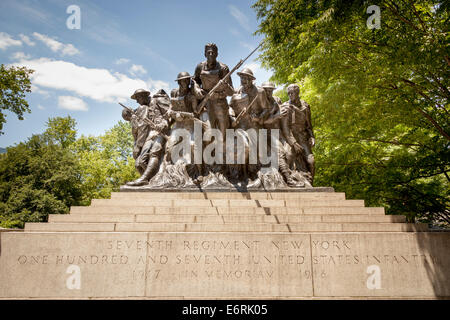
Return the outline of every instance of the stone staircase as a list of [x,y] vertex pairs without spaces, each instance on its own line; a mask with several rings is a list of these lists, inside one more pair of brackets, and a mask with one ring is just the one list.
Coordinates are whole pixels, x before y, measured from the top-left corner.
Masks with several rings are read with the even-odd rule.
[[364,200],[347,200],[344,193],[332,192],[326,192],[247,192],[243,193],[233,192],[113,192],[110,199],[93,199],[90,206],[73,206],[68,215],[50,215],[47,223],[26,223],[24,232],[265,232],[287,233],[298,232],[319,233],[330,232],[415,232],[428,231],[427,224],[407,223],[404,215],[386,215],[383,207],[364,207]]
[[111,299],[268,299],[373,299],[412,298],[441,299],[450,297],[450,232],[431,232],[425,224],[406,223],[405,215],[385,215],[384,208],[365,207],[363,200],[347,200],[344,193],[336,192],[331,188],[314,188],[281,192],[193,191],[124,191],[112,193],[111,199],[93,199],[90,206],[72,207],[69,214],[49,215],[49,223],[26,223],[24,232],[0,232],[0,299],[22,298],[61,299],[73,298],[86,299],[106,298]]

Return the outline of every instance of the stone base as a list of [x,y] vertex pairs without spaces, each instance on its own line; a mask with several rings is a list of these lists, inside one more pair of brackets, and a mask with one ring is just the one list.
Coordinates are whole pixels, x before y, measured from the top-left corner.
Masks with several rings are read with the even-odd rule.
[[347,200],[344,193],[336,192],[331,188],[274,189],[269,192],[256,191],[240,192],[223,189],[202,191],[198,190],[156,190],[152,188],[140,188],[136,193],[124,187],[124,192],[113,192],[110,199],[93,199],[90,206],[72,207],[68,215],[49,215],[49,223],[26,223],[24,232],[4,232],[0,228],[0,298],[55,298],[210,299],[226,298],[255,299],[355,299],[404,298],[421,299],[450,298],[450,232],[429,232],[426,224],[406,223],[406,216],[386,215],[382,207],[364,207],[364,200]]
[[118,298],[169,299],[258,298],[267,299],[316,298],[450,298],[450,233],[269,233],[179,233],[175,232],[155,233],[92,233],[24,233],[10,232],[1,234],[2,250],[0,258],[0,298]]

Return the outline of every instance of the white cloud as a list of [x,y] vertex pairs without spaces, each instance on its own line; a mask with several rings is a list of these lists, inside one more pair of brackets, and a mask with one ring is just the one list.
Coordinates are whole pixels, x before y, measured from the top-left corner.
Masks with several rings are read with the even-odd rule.
[[135,76],[140,74],[143,75],[147,73],[147,70],[141,65],[137,65],[133,64],[130,68],[129,71],[131,75]]
[[23,34],[19,34],[19,36],[23,42],[30,46],[34,46],[35,44],[35,42],[34,42],[27,36]]
[[139,79],[133,79],[124,74],[118,73],[112,73],[106,69],[90,68],[83,67],[70,62],[45,58],[31,60],[23,60],[15,64],[36,70],[31,77],[32,83],[36,86],[60,90],[70,91],[79,96],[86,97],[102,102],[111,102],[124,101],[129,98],[134,91],[139,88],[149,89],[152,93],[161,88],[165,89],[168,93],[169,84],[165,81],[149,79],[146,81]]
[[230,13],[238,22],[244,29],[250,32],[251,30],[248,17],[243,13],[236,7],[233,5],[229,5],[229,9]]
[[27,54],[26,54],[23,52],[15,52],[12,56],[11,58],[15,60],[21,60],[30,59],[31,56]]
[[121,59],[117,59],[115,62],[115,64],[119,65],[124,64],[126,64],[130,62],[130,60],[125,58],[119,58]]
[[58,99],[58,104],[59,108],[74,111],[88,111],[88,108],[85,102],[81,99],[76,97],[70,96],[59,96]]
[[253,51],[255,48],[249,44],[243,41],[240,41],[240,45],[249,50]]
[[48,36],[35,32],[34,31],[33,35],[36,39],[42,42],[54,52],[58,52],[62,55],[68,55],[72,56],[81,52],[77,49],[71,44],[65,44],[54,39]]
[[45,109],[42,105],[38,104],[37,108],[40,110],[44,110]]
[[35,85],[33,84],[31,84],[31,90],[33,93],[37,93],[43,96],[45,97],[43,98],[48,98],[50,97],[50,93],[48,91],[44,90],[43,90]]
[[21,46],[22,44],[23,43],[19,40],[13,39],[9,34],[4,32],[0,32],[0,49],[4,50],[9,47],[12,46]]

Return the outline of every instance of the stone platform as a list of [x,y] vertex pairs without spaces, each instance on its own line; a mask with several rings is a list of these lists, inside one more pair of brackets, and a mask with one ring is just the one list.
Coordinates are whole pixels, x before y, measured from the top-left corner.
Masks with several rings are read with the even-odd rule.
[[49,215],[49,223],[26,223],[24,232],[0,232],[0,298],[114,298],[177,299],[254,298],[271,299],[388,298],[450,298],[450,232],[429,232],[427,225],[406,223],[405,216],[385,215],[384,208],[364,207],[364,200],[347,200],[344,193],[335,192],[332,188],[297,189],[290,192],[234,192],[227,190],[211,192],[131,191],[112,193],[111,199],[94,199],[88,207],[72,207],[69,215]]

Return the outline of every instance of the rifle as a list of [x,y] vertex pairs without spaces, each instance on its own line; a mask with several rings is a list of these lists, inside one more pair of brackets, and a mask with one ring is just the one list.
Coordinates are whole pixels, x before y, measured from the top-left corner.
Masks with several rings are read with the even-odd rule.
[[165,112],[171,112],[180,114],[181,116],[186,118],[191,119],[194,121],[200,122],[202,126],[203,130],[207,130],[209,128],[208,124],[195,117],[196,116],[192,113],[191,112],[177,111],[171,109],[160,105],[158,104],[159,107],[165,110],[167,111]]
[[147,118],[143,118],[136,113],[135,111],[130,108],[119,102],[119,106],[120,105],[125,109],[132,113],[131,114],[135,115],[138,119],[143,121],[150,126],[151,129],[156,131],[162,135],[167,140],[170,138],[165,134],[161,132],[162,130],[158,128],[158,127],[154,122]]
[[243,64],[253,53],[257,51],[262,44],[262,41],[245,59],[241,59],[234,68],[230,71],[221,79],[219,81],[206,95],[203,99],[198,107],[198,113],[202,112],[206,105],[206,104],[213,94],[223,83],[228,77],[243,65]]
[[257,95],[249,105],[248,107],[244,108],[236,118],[235,120],[236,124],[237,125],[242,117],[250,111],[258,97]]

